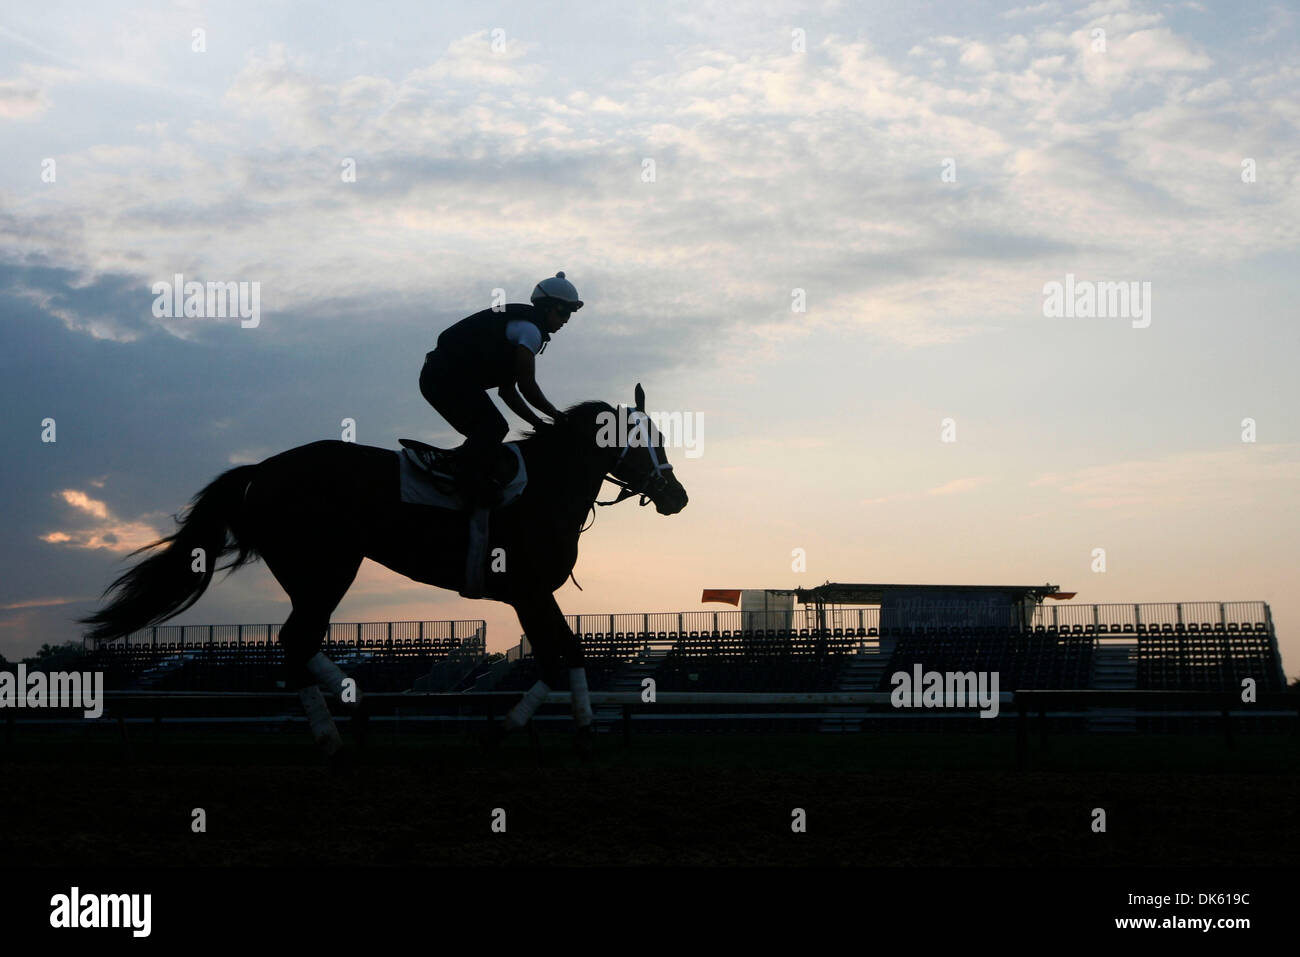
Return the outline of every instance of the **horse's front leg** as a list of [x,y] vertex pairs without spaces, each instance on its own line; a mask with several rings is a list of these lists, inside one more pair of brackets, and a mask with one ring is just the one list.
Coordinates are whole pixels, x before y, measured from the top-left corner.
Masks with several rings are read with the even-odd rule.
[[547,612],[552,624],[551,632],[554,642],[554,652],[557,659],[555,670],[567,670],[571,697],[571,708],[576,727],[575,736],[575,747],[581,760],[589,760],[593,755],[594,718],[587,681],[584,655],[579,638],[569,627],[553,596],[548,594],[546,598]]
[[567,624],[552,594],[542,593],[517,600],[513,603],[523,629],[531,644],[542,676],[507,715],[502,726],[502,731],[507,732],[526,725],[552,688],[562,685],[567,669],[574,717],[580,736],[579,751],[590,750],[589,738],[593,717],[581,645]]
[[564,616],[552,594],[548,594],[540,601],[548,626],[547,632],[552,640],[552,646],[548,653],[551,660],[549,674],[558,679],[561,673],[566,670],[571,694],[571,706],[575,723],[579,730],[590,729],[594,718],[590,700],[583,650],[576,634],[569,628]]

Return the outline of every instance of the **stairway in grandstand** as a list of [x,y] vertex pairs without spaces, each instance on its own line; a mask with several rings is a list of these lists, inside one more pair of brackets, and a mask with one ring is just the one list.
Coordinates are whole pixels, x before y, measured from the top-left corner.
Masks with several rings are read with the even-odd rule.
[[375,654],[369,651],[364,651],[352,649],[336,653],[332,659],[336,665],[345,669],[356,668],[375,659]]
[[[501,681],[515,666],[517,659],[503,657],[482,668],[477,674],[472,674],[482,666],[478,660],[473,664],[463,677],[464,679],[473,678],[468,690],[479,692],[493,691]],[[420,691],[430,691],[451,690],[457,683],[447,683],[448,687],[435,687],[431,678],[427,677],[417,681],[413,690]]]
[[[671,645],[653,644],[646,643],[634,658],[626,663],[613,678],[607,690],[622,692],[641,692],[643,679],[654,674],[671,651]],[[598,707],[594,712],[596,731],[610,730],[622,716],[622,710],[618,705]]]
[[152,690],[169,675],[181,669],[196,656],[191,652],[181,652],[164,658],[141,672],[138,678],[138,685],[143,690]]
[[[879,688],[892,655],[894,643],[890,638],[869,644],[865,643],[848,660],[839,673],[833,689],[840,692],[873,692]],[[825,733],[844,733],[860,731],[863,719],[868,715],[868,709],[863,706],[835,706],[834,710],[840,715],[821,720],[819,730]]]
[[[1137,643],[1133,641],[1114,642],[1098,640],[1093,655],[1090,687],[1099,690],[1131,690],[1137,688]],[[1108,709],[1092,708],[1089,713],[1088,728],[1089,732],[1136,732],[1136,717],[1131,714],[1125,715],[1122,709]]]

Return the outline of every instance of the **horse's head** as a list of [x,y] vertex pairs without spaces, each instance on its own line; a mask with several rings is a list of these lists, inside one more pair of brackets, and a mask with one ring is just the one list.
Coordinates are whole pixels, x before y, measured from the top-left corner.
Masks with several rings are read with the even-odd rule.
[[607,477],[623,488],[615,502],[640,494],[642,506],[652,501],[660,514],[671,515],[681,511],[687,504],[688,496],[667,458],[662,436],[645,411],[645,394],[639,383],[634,389],[635,407],[606,407],[595,416],[597,447],[608,451],[610,464],[607,470]]

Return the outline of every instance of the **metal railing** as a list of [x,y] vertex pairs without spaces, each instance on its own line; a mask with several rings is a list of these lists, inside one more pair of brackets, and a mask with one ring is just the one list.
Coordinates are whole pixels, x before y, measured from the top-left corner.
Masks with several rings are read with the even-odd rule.
[[[410,621],[331,623],[326,641],[361,648],[365,643],[385,645],[428,642],[439,644],[455,643],[467,654],[484,654],[486,647],[486,623],[482,620],[446,620],[442,621]],[[120,640],[104,644],[108,647],[139,649],[164,647],[189,648],[272,645],[276,642],[281,624],[232,624],[228,625],[159,625],[137,631]]]
[[[763,629],[786,630],[817,627],[815,609],[808,608],[782,611],[712,611],[566,615],[566,621],[576,634],[645,634],[672,633],[681,634]],[[879,608],[836,609],[837,624],[830,625],[831,611],[827,611],[828,627],[871,627],[866,623],[878,624]]]
[[1122,631],[1135,631],[1139,626],[1166,625],[1226,626],[1265,622],[1271,633],[1272,627],[1270,610],[1264,601],[1245,602],[1182,602],[1160,603],[1068,604],[1045,603],[1036,607],[1031,624],[1049,627],[1104,626],[1109,631],[1112,626],[1119,626]]
[[[1076,626],[1128,630],[1155,625],[1229,626],[1264,622],[1272,634],[1272,620],[1268,605],[1262,601],[1242,602],[1185,602],[1157,603],[1073,604],[1044,603],[1035,608],[1028,625],[1055,628]],[[786,630],[819,628],[815,610],[812,606],[788,611],[710,611],[568,615],[565,620],[576,634],[682,634],[767,629]],[[879,630],[881,608],[877,606],[825,608],[825,627],[829,630]],[[1007,624],[1013,628],[1020,623],[1014,619]]]

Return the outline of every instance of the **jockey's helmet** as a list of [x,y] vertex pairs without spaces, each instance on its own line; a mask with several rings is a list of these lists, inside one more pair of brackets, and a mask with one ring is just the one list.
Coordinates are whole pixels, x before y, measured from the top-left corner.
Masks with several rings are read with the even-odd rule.
[[555,277],[545,279],[538,283],[531,294],[530,300],[534,305],[543,306],[549,304],[548,300],[562,306],[567,306],[570,312],[580,309],[584,303],[579,297],[576,289],[572,283],[565,278],[564,271],[559,271]]

